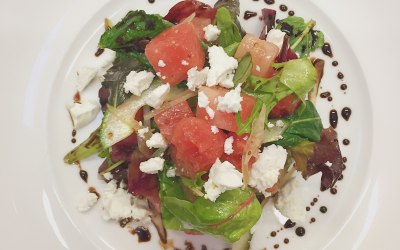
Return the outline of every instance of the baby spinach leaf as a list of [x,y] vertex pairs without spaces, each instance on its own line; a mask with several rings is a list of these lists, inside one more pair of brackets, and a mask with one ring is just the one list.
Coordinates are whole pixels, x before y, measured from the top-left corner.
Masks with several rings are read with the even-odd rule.
[[233,81],[236,87],[239,83],[243,83],[246,82],[247,78],[250,76],[253,64],[252,63],[252,59],[250,54],[246,54],[239,62],[239,63],[234,76]]
[[[261,206],[251,189],[242,190],[238,189],[227,191],[220,195],[214,203],[209,200],[202,197],[197,198],[193,203],[186,199],[180,183],[186,183],[184,179],[180,180],[180,176],[171,178],[166,176],[166,172],[171,166],[167,163],[163,171],[159,174],[160,186],[160,196],[162,205],[163,221],[166,228],[177,230],[190,231],[198,231],[222,237],[229,242],[234,242],[240,239],[241,236],[250,230],[258,220],[261,215]],[[199,174],[196,181],[192,182],[193,186],[200,187],[204,181],[201,178],[201,174]]]
[[196,174],[194,179],[187,178],[185,177],[181,177],[182,184],[184,185],[196,195],[201,196],[202,192],[203,186],[205,182],[202,178],[202,176],[206,174],[206,171],[204,171]]
[[114,26],[108,30],[104,32],[100,39],[99,44],[99,48],[119,49],[138,46],[138,42],[142,39],[149,39],[153,38],[167,28],[173,25],[167,21],[163,20],[160,15],[151,14],[147,14],[142,10],[138,10],[136,11],[129,11],[125,17],[119,22]]
[[287,118],[287,123],[289,124],[287,128],[282,135],[283,139],[274,142],[279,145],[287,147],[291,147],[295,146],[304,141],[319,142],[321,133],[323,126],[319,114],[314,106],[311,101],[306,101],[304,105],[297,109],[293,115]]
[[216,17],[216,23],[217,27],[222,31],[218,37],[218,45],[224,47],[226,47],[236,42],[240,42],[242,39],[240,32],[233,19],[228,9],[224,7],[222,7],[217,10]]
[[305,23],[303,18],[294,16],[290,16],[278,22],[277,28],[287,33],[290,37],[289,43],[292,49],[297,52],[300,58],[308,57],[310,53],[323,46],[324,42],[324,34],[320,31],[312,29],[316,23],[314,20],[311,20],[307,23]]

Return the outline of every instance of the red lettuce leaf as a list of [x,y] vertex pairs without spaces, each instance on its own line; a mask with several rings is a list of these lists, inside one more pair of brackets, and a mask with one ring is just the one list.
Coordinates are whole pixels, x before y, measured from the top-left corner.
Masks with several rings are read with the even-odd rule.
[[212,20],[214,19],[216,13],[216,9],[204,3],[194,0],[186,0],[178,3],[171,8],[168,13],[164,18],[166,20],[171,22],[172,23],[177,24],[184,19],[189,16],[193,13],[196,13],[196,17],[204,18],[208,18]]
[[[321,140],[314,144],[314,153],[308,161],[307,172],[307,177],[311,176],[317,173],[322,172],[321,183],[321,190],[323,191],[332,187],[333,187],[336,182],[342,173],[343,167],[343,162],[341,153],[338,142],[337,135],[336,131],[331,127],[330,128],[322,130],[321,135]],[[332,164],[325,164],[329,162]]]
[[276,10],[268,9],[264,8],[263,10],[262,8],[262,13],[264,24],[265,24],[260,35],[260,39],[264,40],[265,38],[266,40],[267,32],[269,31],[275,27]]

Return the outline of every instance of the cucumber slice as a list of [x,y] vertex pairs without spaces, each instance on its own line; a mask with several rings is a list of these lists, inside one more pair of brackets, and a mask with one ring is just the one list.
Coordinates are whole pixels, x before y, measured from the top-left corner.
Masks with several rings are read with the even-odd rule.
[[111,110],[105,112],[102,123],[100,131],[100,140],[104,148],[108,148],[120,141],[124,139],[141,127],[133,120],[138,110],[144,106],[148,97],[157,87],[161,86],[161,81],[155,81],[148,89],[143,92],[141,96],[136,96],[134,95],[125,100],[125,101],[111,112]]

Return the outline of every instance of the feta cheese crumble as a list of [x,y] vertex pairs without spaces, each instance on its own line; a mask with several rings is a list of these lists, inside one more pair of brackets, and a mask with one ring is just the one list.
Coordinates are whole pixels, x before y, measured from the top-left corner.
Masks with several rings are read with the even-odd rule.
[[279,121],[276,121],[275,125],[278,127],[283,127],[285,125],[283,121],[281,120],[277,120]]
[[99,57],[98,56],[95,62],[96,66],[96,67],[101,68],[105,70],[109,69],[112,65],[116,57],[116,52],[110,49],[107,48],[106,47]]
[[206,108],[209,104],[210,103],[208,98],[206,94],[205,95],[204,91],[199,91],[198,94],[198,106],[202,108]]
[[110,181],[113,177],[113,175],[109,172],[105,173],[103,176],[106,180]]
[[215,125],[211,126],[211,130],[213,134],[217,134],[219,131],[219,129],[215,126],[213,126]]
[[241,85],[239,84],[235,89],[231,90],[222,97],[218,96],[218,101],[217,110],[219,110],[228,113],[234,113],[238,112],[242,110],[241,101],[244,99],[241,95]]
[[145,89],[149,88],[149,87],[153,80],[155,76],[152,72],[144,71],[137,72],[135,71],[131,71],[126,78],[126,82],[124,84],[124,89],[125,93],[129,93],[129,92],[137,96],[140,96]]
[[187,86],[189,90],[195,91],[195,89],[206,83],[209,69],[208,67],[203,68],[201,71],[198,71],[196,66],[187,71],[188,78],[187,81]]
[[144,138],[145,134],[149,132],[149,128],[147,127],[143,128],[142,128],[138,130],[138,135],[140,138]]
[[227,138],[224,143],[224,152],[229,155],[230,155],[234,152],[233,147],[233,143],[234,139],[233,136],[231,136]]
[[159,157],[153,157],[146,161],[140,163],[139,167],[142,172],[149,174],[155,174],[159,171],[163,169],[164,164],[165,160],[163,158]]
[[268,122],[267,126],[268,128],[272,128],[276,126],[272,123],[270,122]]
[[80,212],[84,212],[88,211],[96,204],[98,200],[98,196],[94,193],[88,192],[82,196],[79,200],[77,206],[77,210]]
[[152,135],[150,139],[146,141],[146,143],[147,147],[151,149],[152,148],[164,148],[164,149],[168,147],[168,145],[165,139],[162,135],[161,133],[156,133]]
[[276,45],[279,49],[279,51],[281,50],[284,40],[286,33],[281,31],[282,30],[276,29],[271,29],[267,34],[266,41],[267,41]]
[[183,60],[182,59],[181,64],[185,66],[189,65],[189,64],[186,60]]
[[210,24],[203,28],[203,30],[205,33],[205,39],[209,42],[211,42],[217,40],[218,36],[221,32],[221,30],[219,30],[217,26]]
[[271,194],[267,192],[266,189],[271,188],[278,180],[280,174],[280,170],[284,167],[286,161],[287,155],[287,151],[282,147],[273,144],[267,147],[264,147],[262,153],[259,154],[259,158],[257,160],[253,165],[250,176],[249,185],[257,189],[261,192],[267,197]]
[[231,88],[234,86],[233,79],[234,72],[238,65],[238,61],[234,58],[227,55],[222,47],[217,46],[213,46],[208,48],[209,61],[210,65],[210,69],[208,73],[206,85],[210,87],[214,86],[219,85],[226,88]]
[[241,187],[243,184],[242,180],[243,176],[230,162],[226,161],[222,163],[218,158],[213,165],[210,170],[209,177],[208,181],[204,184],[204,188],[206,193],[204,198],[208,199],[214,202],[223,192],[237,188]]
[[326,166],[331,167],[333,164],[329,161],[325,162],[325,164]]
[[261,69],[259,65],[256,65],[256,71],[259,72],[261,71]]
[[167,177],[171,178],[176,176],[176,168],[171,168],[167,170],[166,175]]
[[102,195],[102,218],[107,221],[110,220],[118,220],[128,218],[132,218],[136,220],[142,220],[148,217],[148,210],[138,205],[138,200],[132,195],[122,188],[117,188],[116,180],[111,180],[107,185]]
[[95,103],[90,101],[85,101],[87,102],[77,103],[73,103],[69,108],[69,112],[73,121],[75,128],[77,129],[81,128],[85,126],[95,119],[100,110],[100,109],[99,105]]
[[165,67],[166,65],[164,61],[163,60],[159,60],[158,62],[158,66],[161,67]]
[[167,84],[163,84],[155,89],[156,90],[152,91],[145,101],[147,105],[148,105],[154,108],[158,108],[162,105],[166,98],[170,90],[170,86],[167,82]]
[[275,202],[275,207],[285,216],[291,220],[295,222],[305,222],[306,210],[303,208],[306,206],[298,178],[293,178],[283,187],[282,187]]
[[214,119],[215,113],[213,109],[208,106],[205,108],[208,115],[211,119]]
[[83,67],[77,70],[77,84],[76,86],[78,91],[80,92],[84,90],[92,81],[96,76],[97,74],[97,70],[93,68],[87,67]]

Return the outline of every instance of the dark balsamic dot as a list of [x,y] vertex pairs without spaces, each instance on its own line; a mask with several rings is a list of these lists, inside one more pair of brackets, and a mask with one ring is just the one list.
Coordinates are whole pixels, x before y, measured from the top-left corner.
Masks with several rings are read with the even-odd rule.
[[337,194],[337,189],[335,188],[331,188],[330,191],[330,193],[334,195]]
[[285,244],[288,244],[289,243],[289,239],[287,238],[285,238],[284,241]]
[[80,176],[83,181],[87,182],[88,178],[88,174],[87,171],[83,170],[80,170],[79,173]]
[[76,143],[76,139],[74,138],[72,138],[71,141],[72,143]]
[[318,202],[318,199],[317,198],[313,198],[313,202]]
[[310,224],[315,222],[317,220],[315,218],[311,218],[310,220]]
[[330,103],[333,99],[330,95],[327,99]]
[[313,202],[311,202],[310,205],[313,206],[316,204]]
[[99,49],[95,52],[95,56],[97,57],[101,55],[104,51],[104,49],[102,48],[97,48]]
[[271,5],[275,3],[275,0],[264,0],[266,4]]
[[285,228],[291,228],[295,226],[297,224],[289,219],[285,222],[284,227]]
[[344,74],[340,72],[337,74],[337,76],[339,79],[343,79],[344,78]]
[[272,231],[270,234],[270,236],[274,237],[278,234],[274,231]]
[[346,90],[347,88],[347,84],[341,84],[340,86],[341,90]]
[[289,11],[288,14],[290,16],[294,16],[295,14],[295,12],[293,11]]
[[279,248],[279,244],[275,244],[274,247],[275,249]]
[[310,211],[310,207],[307,206],[306,209],[306,211]]
[[72,136],[75,137],[77,133],[76,129],[73,129],[72,132]]
[[305,231],[304,227],[297,227],[295,231],[296,235],[300,237],[304,236],[305,235]]
[[321,214],[322,213],[326,213],[327,211],[327,207],[325,206],[321,206],[320,209]]
[[282,5],[279,6],[279,8],[282,12],[286,12],[288,9],[288,7],[287,6],[282,4]]
[[334,67],[338,66],[338,61],[333,61],[332,63],[332,67],[333,65]]
[[344,139],[343,142],[344,145],[349,145],[350,143],[351,142],[347,139]]
[[347,121],[348,121],[352,113],[351,109],[348,107],[344,107],[341,112],[342,117]]
[[342,166],[342,170],[345,170],[346,169],[346,165],[344,163]]
[[344,163],[347,162],[347,157],[343,157],[342,159]]
[[343,180],[344,177],[342,173],[338,178],[339,181]]

